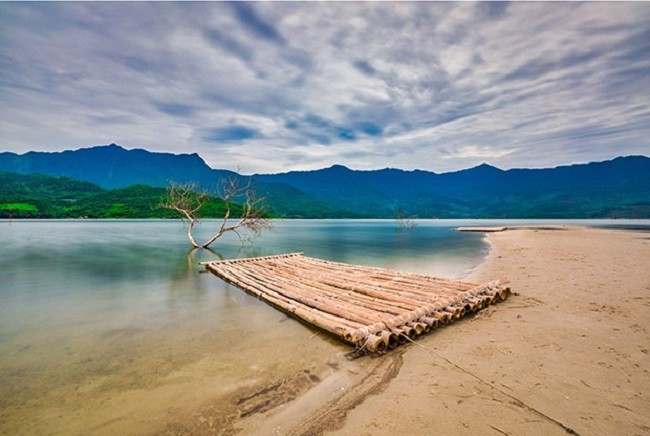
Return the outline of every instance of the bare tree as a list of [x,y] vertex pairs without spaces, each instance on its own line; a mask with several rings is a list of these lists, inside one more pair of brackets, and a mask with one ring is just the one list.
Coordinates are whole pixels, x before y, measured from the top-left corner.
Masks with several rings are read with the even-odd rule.
[[[207,248],[225,233],[231,231],[235,233],[243,244],[261,235],[264,230],[272,229],[272,224],[266,215],[265,197],[258,197],[252,186],[252,182],[249,178],[245,184],[241,178],[234,178],[223,179],[215,194],[222,199],[225,209],[225,213],[218,230],[211,238],[201,244],[197,243],[192,234],[194,226],[199,220],[199,213],[201,209],[210,198],[209,192],[201,191],[197,183],[188,183],[184,184],[172,183],[159,207],[175,211],[189,223],[187,235],[190,242],[196,248]],[[234,223],[230,224],[229,220],[231,216],[233,203],[242,202],[242,211],[240,216]]]
[[401,210],[397,210],[396,215],[396,221],[401,225],[404,230],[409,229],[407,230],[412,230],[415,228],[416,224],[411,218],[407,217],[405,213],[400,209]]

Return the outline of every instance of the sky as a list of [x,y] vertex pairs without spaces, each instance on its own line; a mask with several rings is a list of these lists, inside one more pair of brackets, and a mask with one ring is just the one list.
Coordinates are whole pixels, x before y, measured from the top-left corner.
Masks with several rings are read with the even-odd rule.
[[126,147],[178,153],[199,153],[210,166],[249,173],[315,169],[340,164],[356,169],[394,168],[448,171],[471,167],[486,162],[505,169],[516,167],[550,167],[563,164],[606,160],[621,155],[650,154],[650,3],[426,3],[422,2],[332,3],[2,3],[0,9],[0,151],[56,151],[112,143]]

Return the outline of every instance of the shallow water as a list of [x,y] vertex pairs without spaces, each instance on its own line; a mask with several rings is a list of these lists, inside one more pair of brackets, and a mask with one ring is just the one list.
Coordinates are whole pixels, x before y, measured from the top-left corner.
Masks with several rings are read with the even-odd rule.
[[[480,234],[452,232],[454,226],[496,224],[484,221],[420,221],[413,231],[403,231],[395,222],[378,220],[341,220],[283,221],[252,245],[243,247],[232,234],[216,242],[213,250],[190,250],[183,225],[176,221],[1,221],[0,226],[0,432],[42,434],[189,432],[216,430],[225,434],[236,431],[238,420],[293,399],[345,362],[344,356],[350,348],[321,333],[295,321],[200,269],[198,261],[303,251],[309,256],[460,278],[477,265],[488,250]],[[206,221],[198,229],[197,236],[207,237],[214,223]]]
[[[350,348],[289,318],[210,274],[202,273],[197,263],[202,260],[304,251],[309,255],[330,259],[461,276],[478,262],[486,249],[479,235],[452,233],[449,226],[420,224],[414,231],[403,231],[391,221],[326,221],[278,221],[275,231],[245,248],[231,235],[217,242],[213,251],[189,250],[183,225],[176,221],[7,221],[0,223],[0,385],[1,428],[8,433],[46,433],[192,431],[185,425],[198,412],[216,429],[232,429],[239,416],[263,411],[270,405],[290,400],[316,382],[325,370],[336,366]],[[197,235],[207,237],[211,223],[203,222]],[[254,395],[271,387],[264,395]]]

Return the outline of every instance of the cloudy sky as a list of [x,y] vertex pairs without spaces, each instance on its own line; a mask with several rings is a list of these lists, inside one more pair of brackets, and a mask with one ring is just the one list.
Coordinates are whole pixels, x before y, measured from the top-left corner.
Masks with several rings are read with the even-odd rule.
[[650,3],[262,3],[0,3],[0,151],[61,150],[114,142],[127,147],[179,153],[198,152],[212,167],[238,169],[248,173],[320,168],[337,163],[357,169],[392,167],[446,171],[488,162],[502,168],[554,166],[560,164],[608,159],[619,155],[650,154]]

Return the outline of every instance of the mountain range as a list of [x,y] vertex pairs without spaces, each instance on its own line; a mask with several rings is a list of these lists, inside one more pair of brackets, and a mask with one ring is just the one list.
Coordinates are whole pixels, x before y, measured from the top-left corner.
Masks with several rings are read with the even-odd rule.
[[[650,158],[643,156],[626,156],[607,161],[563,166],[546,169],[516,169],[504,170],[485,164],[465,170],[443,173],[415,170],[385,169],[366,171],[353,170],[340,165],[313,171],[294,171],[277,174],[255,174],[251,176],[259,193],[266,196],[270,212],[279,216],[317,218],[356,217],[394,218],[399,210],[408,216],[423,218],[594,218],[607,217],[650,218]],[[0,172],[61,176],[91,183],[103,189],[125,188],[137,184],[163,188],[173,181],[181,183],[195,182],[207,189],[213,189],[224,177],[245,177],[232,171],[210,168],[199,155],[160,153],[139,149],[129,150],[114,144],[61,152],[0,153]]]

